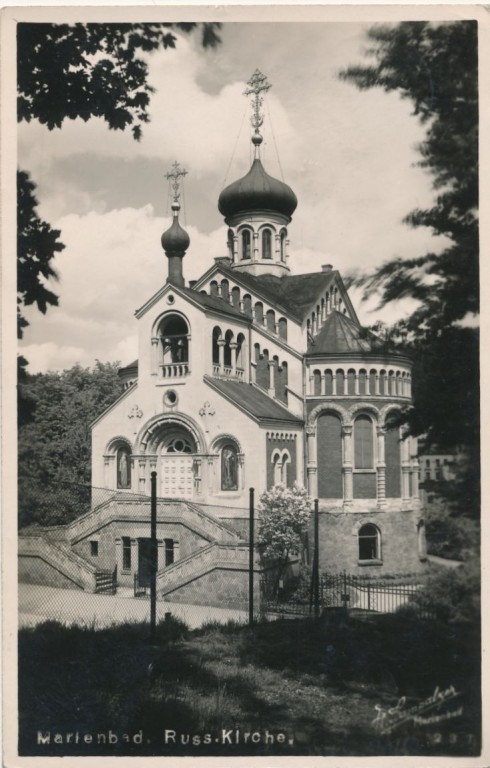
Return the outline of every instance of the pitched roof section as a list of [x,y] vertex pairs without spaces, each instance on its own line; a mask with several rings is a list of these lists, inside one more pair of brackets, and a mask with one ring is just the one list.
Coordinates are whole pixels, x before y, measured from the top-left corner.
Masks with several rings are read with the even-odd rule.
[[313,340],[309,338],[307,353],[312,354],[339,353],[361,353],[382,350],[383,342],[370,332],[358,325],[345,315],[337,311],[333,311],[328,316],[320,331]]
[[239,318],[247,321],[250,319],[246,316],[238,309],[220,297],[201,293],[194,289],[184,287],[180,287],[179,290],[184,294],[188,296],[201,305],[203,308],[212,310]]
[[290,314],[302,322],[318,295],[329,287],[335,279],[339,277],[338,271],[334,270],[329,272],[311,273],[296,275],[286,275],[282,277],[271,275],[254,276],[231,268],[220,263],[218,269],[235,281],[249,287],[251,291],[261,296],[275,306],[281,306]]
[[254,419],[260,422],[277,421],[290,423],[301,427],[303,421],[291,413],[282,405],[268,396],[265,392],[255,385],[237,381],[218,379],[205,376],[204,381]]

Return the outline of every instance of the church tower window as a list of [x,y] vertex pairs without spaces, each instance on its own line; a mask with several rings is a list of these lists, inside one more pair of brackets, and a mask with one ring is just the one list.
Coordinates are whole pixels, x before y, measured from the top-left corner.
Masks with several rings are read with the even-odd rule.
[[251,235],[250,230],[246,229],[241,232],[241,256],[242,260],[251,260]]
[[284,230],[281,232],[280,239],[280,260],[285,263],[286,257],[286,233]]
[[163,365],[174,363],[188,363],[188,343],[189,329],[187,323],[184,318],[179,315],[172,314],[165,317],[160,327],[160,334],[162,342],[163,356]]
[[268,229],[264,229],[262,233],[262,259],[272,259],[272,232]]

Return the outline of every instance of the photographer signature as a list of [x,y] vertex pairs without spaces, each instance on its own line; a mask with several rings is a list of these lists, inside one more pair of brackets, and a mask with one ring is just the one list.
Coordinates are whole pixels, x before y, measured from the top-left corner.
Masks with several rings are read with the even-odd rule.
[[413,705],[408,706],[406,696],[401,697],[395,706],[386,708],[379,704],[375,705],[376,716],[371,723],[381,734],[388,734],[403,724],[410,722],[420,725],[427,725],[441,722],[462,715],[463,707],[432,715],[424,716],[429,712],[455,699],[462,695],[451,685],[443,691],[437,686],[431,696]]

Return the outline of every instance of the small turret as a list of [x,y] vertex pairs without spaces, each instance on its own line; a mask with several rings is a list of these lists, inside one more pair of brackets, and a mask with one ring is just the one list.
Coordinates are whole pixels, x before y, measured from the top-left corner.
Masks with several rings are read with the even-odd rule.
[[186,175],[187,171],[180,168],[179,164],[175,161],[172,172],[166,173],[166,178],[172,181],[173,196],[172,209],[173,220],[170,228],[163,233],[161,239],[162,246],[168,259],[168,272],[167,283],[179,286],[185,286],[185,281],[183,275],[182,260],[190,244],[190,239],[188,234],[181,226],[179,222],[180,200],[180,178]]

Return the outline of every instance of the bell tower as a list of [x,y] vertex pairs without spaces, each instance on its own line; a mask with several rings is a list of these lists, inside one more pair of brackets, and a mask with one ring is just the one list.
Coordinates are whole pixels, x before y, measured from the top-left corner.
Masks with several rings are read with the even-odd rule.
[[260,130],[264,120],[261,109],[263,102],[262,94],[267,92],[271,86],[266,77],[257,69],[248,82],[244,95],[251,96],[252,111],[251,122],[253,132],[251,140],[254,148],[254,157],[251,168],[245,176],[226,187],[220,194],[218,206],[228,225],[228,253],[234,269],[255,275],[270,274],[280,277],[289,273],[288,233],[287,228],[297,204],[297,197],[288,185],[266,173],[260,158],[260,149],[263,139]]

